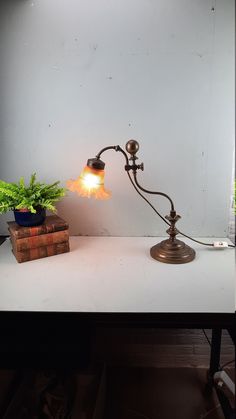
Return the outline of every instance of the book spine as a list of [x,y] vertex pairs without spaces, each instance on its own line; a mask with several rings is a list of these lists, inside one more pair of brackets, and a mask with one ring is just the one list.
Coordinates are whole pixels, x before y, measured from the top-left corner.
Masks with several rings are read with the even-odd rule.
[[35,236],[42,235],[65,230],[68,230],[68,225],[67,223],[63,224],[58,224],[54,223],[56,224],[45,224],[37,226],[29,227],[21,227],[20,229],[14,230],[10,227],[9,230],[10,234],[12,235],[17,239]]
[[64,230],[58,232],[50,233],[42,235],[18,239],[16,240],[11,234],[11,240],[14,247],[17,251],[21,251],[29,249],[32,249],[53,244],[64,242],[69,240],[69,234],[68,230]]
[[69,242],[69,241],[53,244],[46,246],[39,247],[22,251],[17,251],[13,246],[12,250],[18,262],[20,263],[24,262],[38,259],[60,254],[65,253],[70,251]]

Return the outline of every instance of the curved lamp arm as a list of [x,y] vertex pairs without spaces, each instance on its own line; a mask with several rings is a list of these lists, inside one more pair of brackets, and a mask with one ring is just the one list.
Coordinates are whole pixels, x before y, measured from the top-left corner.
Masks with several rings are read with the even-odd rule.
[[[128,173],[131,169],[132,170],[134,179],[134,182],[137,187],[137,188],[146,193],[151,194],[163,196],[169,200],[171,207],[171,211],[175,211],[174,204],[172,200],[167,194],[157,191],[151,191],[144,188],[140,185],[137,179],[137,170],[139,169],[143,170],[144,166],[142,165],[144,164],[136,165],[135,160],[137,159],[136,152],[138,151],[139,147],[138,143],[134,140],[130,140],[126,145],[126,149],[131,155],[130,159],[129,158],[127,154],[119,145],[115,146],[108,146],[102,149],[96,156],[97,159],[100,160],[100,156],[106,151],[112,149],[121,152],[124,156],[126,160],[126,164],[125,169]],[[129,160],[133,161],[132,162],[132,164],[129,163]],[[133,187],[134,185],[132,181]]]
[[[99,159],[102,153],[107,150],[112,149],[116,151],[120,151],[124,155],[126,162],[125,170],[126,170],[128,176],[131,183],[136,191],[142,198],[165,223],[171,228],[171,222],[173,219],[175,223],[180,217],[178,214],[177,216],[172,199],[166,194],[161,192],[151,191],[144,188],[140,185],[137,179],[137,170],[139,169],[143,170],[144,167],[142,163],[136,166],[135,161],[139,158],[135,155],[139,148],[138,142],[134,140],[130,140],[126,145],[126,149],[131,155],[130,160],[127,154],[119,145],[115,146],[109,146],[104,148],[100,151],[96,157]],[[162,196],[166,197],[169,201],[171,205],[171,211],[169,216],[163,217],[146,197],[139,191],[142,191],[149,194],[153,194]],[[185,237],[199,244],[213,247],[213,243],[207,243],[194,239],[188,235],[184,233],[178,229],[178,231],[175,227],[175,232],[180,234]],[[131,169],[133,174],[133,180],[129,172]],[[133,164],[129,164],[129,160],[133,161]],[[230,245],[229,245],[229,247],[235,247]]]
[[108,146],[99,151],[99,152],[96,156],[97,159],[100,159],[101,154],[108,150],[113,149],[113,150],[121,152],[124,156],[126,160],[126,165],[129,165],[129,161],[128,156],[124,150],[118,145],[114,146]]
[[175,211],[174,204],[171,198],[166,194],[161,192],[151,191],[144,188],[140,185],[137,179],[137,174],[135,170],[133,173],[134,180],[137,187],[144,192],[149,194],[153,194],[162,196],[167,198],[169,201],[171,205],[171,211]]

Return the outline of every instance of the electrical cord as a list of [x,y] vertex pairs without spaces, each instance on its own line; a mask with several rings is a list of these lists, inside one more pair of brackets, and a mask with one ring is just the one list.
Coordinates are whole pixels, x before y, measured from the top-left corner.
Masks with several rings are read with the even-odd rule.
[[[151,203],[139,190],[131,177],[130,173],[127,170],[127,174],[131,183],[136,191],[148,204],[161,219],[169,226],[171,226],[171,225],[156,209]],[[187,238],[199,244],[206,246],[214,247],[214,243],[209,243],[203,242],[199,240],[195,239],[179,230],[180,229],[176,229],[178,233]],[[231,248],[235,248],[235,245],[228,244],[228,247]]]
[[232,360],[227,362],[221,366],[222,371],[226,366],[230,365],[230,364],[235,362],[235,359]]
[[[224,368],[234,362],[235,362],[235,359],[232,359],[221,366],[220,364],[219,367],[219,371],[223,370]],[[211,342],[206,333],[205,329],[202,329],[202,330],[207,341],[210,347],[212,347]]]
[[[214,247],[214,243],[206,243],[193,238],[187,235],[181,231],[177,229],[178,233],[191,240],[202,245]],[[228,247],[233,248],[235,248],[235,245],[228,244]]]
[[211,342],[206,333],[205,329],[202,329],[202,330],[209,345],[211,348]]
[[220,403],[218,404],[213,408],[207,412],[200,416],[200,419],[204,419],[206,418],[221,407],[221,404]]
[[150,418],[144,414],[135,410],[131,409],[128,409],[127,412],[131,412],[130,413],[135,415],[137,417],[141,417],[145,419],[152,419]]
[[169,226],[170,226],[170,224],[156,209],[150,202],[139,190],[132,179],[130,174],[127,170],[127,174],[133,186],[136,191],[148,204],[161,219]]
[[[126,161],[126,165],[125,169],[129,178],[130,181],[136,191],[147,203],[162,220],[170,227],[171,225],[156,209],[151,203],[140,191],[141,190],[146,193],[152,194],[156,194],[164,196],[170,200],[172,210],[174,209],[174,205],[173,202],[169,196],[163,193],[160,192],[156,193],[158,192],[149,191],[145,189],[138,183],[136,175],[136,169],[133,168],[133,172],[134,180],[131,178],[129,171],[133,167],[129,165],[129,159],[127,153],[118,145],[115,146],[109,146],[102,149],[96,156],[97,159],[100,159],[101,154],[105,151],[112,149],[118,152],[121,152],[124,156]],[[177,233],[191,240],[192,241],[205,246],[214,247],[214,243],[208,243],[195,239],[176,228]],[[235,248],[235,245],[228,244],[229,249],[230,248]]]

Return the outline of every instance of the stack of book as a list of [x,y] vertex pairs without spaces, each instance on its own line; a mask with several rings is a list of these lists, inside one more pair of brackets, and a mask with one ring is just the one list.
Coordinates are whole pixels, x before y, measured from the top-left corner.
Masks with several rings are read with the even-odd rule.
[[56,215],[47,216],[43,224],[38,226],[28,227],[23,227],[14,222],[8,222],[8,228],[12,245],[12,251],[19,263],[24,262],[68,252],[69,252],[69,240],[68,223]]

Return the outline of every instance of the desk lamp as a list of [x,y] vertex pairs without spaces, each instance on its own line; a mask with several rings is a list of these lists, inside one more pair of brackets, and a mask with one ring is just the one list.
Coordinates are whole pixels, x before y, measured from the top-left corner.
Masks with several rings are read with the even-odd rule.
[[[161,262],[175,264],[180,264],[192,261],[195,257],[195,251],[182,241],[176,239],[176,235],[180,232],[175,227],[176,222],[182,217],[176,213],[172,199],[166,194],[162,192],[151,191],[144,188],[140,185],[137,179],[137,170],[144,170],[144,163],[138,164],[135,163],[138,158],[136,154],[139,149],[139,143],[134,140],[129,140],[126,145],[127,154],[119,145],[105,147],[93,158],[88,159],[86,166],[79,177],[75,180],[68,180],[67,185],[68,189],[85,197],[94,197],[98,199],[108,199],[112,194],[104,188],[104,173],[105,164],[100,158],[103,153],[108,150],[114,150],[123,154],[126,161],[124,168],[133,186],[140,196],[144,199],[169,227],[167,231],[169,238],[160,242],[150,249],[150,255],[155,259]],[[170,213],[164,218],[148,200],[142,193],[160,195],[168,199],[170,204]],[[133,177],[131,177],[130,172],[131,172]]]

